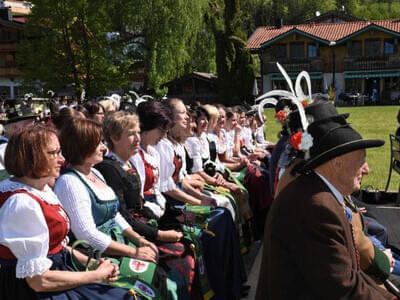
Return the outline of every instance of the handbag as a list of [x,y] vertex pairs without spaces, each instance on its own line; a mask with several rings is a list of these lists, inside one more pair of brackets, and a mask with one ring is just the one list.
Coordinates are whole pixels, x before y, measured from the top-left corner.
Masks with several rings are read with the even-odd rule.
[[[112,256],[108,257],[103,255],[101,257],[109,260],[119,266],[119,273],[117,281],[109,282],[110,285],[126,289],[130,295],[134,295],[138,294],[148,300],[159,299],[166,299],[165,291],[160,291],[160,284],[167,277],[159,272],[156,272],[158,267],[154,263],[128,257]],[[100,254],[97,250],[93,249],[87,241],[83,240],[78,240],[73,243],[71,252],[72,264],[77,271],[87,271],[95,269],[98,263],[97,262],[89,266],[90,261],[94,258],[99,260]],[[111,222],[107,222],[98,228],[101,231],[112,237],[113,240],[126,244],[132,247],[137,248],[132,242],[126,243],[122,235],[120,228]],[[73,251],[80,245],[84,245],[88,253],[88,259],[84,267],[75,256]],[[166,281],[166,285],[168,285],[168,281]],[[168,289],[169,293],[172,289]]]
[[208,175],[212,177],[214,177],[216,173],[216,167],[215,163],[209,160],[209,161],[206,162],[203,167],[204,172]]

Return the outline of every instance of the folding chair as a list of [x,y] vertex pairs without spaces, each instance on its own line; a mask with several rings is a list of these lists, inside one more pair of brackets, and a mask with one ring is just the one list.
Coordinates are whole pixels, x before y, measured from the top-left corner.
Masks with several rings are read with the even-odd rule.
[[400,137],[398,137],[393,134],[389,134],[390,140],[391,153],[389,173],[387,183],[385,189],[386,192],[389,187],[392,171],[393,170],[399,174],[400,174]]

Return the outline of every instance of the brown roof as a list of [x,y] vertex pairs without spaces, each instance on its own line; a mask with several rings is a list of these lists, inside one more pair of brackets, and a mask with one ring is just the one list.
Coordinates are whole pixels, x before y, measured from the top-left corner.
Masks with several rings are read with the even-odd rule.
[[296,30],[300,32],[320,40],[326,41],[328,45],[330,41],[337,42],[369,26],[377,26],[394,32],[400,34],[400,19],[394,20],[385,20],[363,21],[358,21],[342,23],[332,23],[316,24],[312,23],[308,24],[292,25],[287,25],[280,28],[272,26],[259,27],[250,37],[248,41],[248,47],[252,50],[257,50],[261,48],[262,44],[279,37],[279,36],[292,30]]
[[203,77],[207,79],[215,79],[218,77],[215,74],[202,72],[194,72],[192,73],[201,77]]

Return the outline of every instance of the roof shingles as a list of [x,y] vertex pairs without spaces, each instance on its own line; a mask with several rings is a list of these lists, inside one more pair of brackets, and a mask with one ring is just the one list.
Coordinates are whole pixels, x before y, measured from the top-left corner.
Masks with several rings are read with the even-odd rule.
[[291,25],[282,26],[281,28],[270,26],[259,27],[250,37],[248,41],[248,47],[252,50],[259,50],[263,44],[291,30],[295,29],[315,37],[322,40],[337,42],[348,36],[369,26],[372,24],[397,33],[400,34],[400,20],[396,20],[385,20],[363,21],[358,21],[342,23],[326,23]]

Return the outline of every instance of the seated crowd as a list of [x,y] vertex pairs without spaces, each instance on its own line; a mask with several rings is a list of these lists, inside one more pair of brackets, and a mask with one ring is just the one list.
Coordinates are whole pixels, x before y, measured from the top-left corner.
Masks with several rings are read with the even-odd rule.
[[0,299],[239,299],[248,293],[247,277],[242,257],[251,243],[260,239],[263,233],[265,218],[272,198],[269,174],[271,152],[275,145],[266,141],[264,135],[264,115],[240,106],[229,108],[219,105],[185,105],[182,100],[174,98],[163,101],[146,101],[138,105],[89,102],[82,105],[51,107],[51,117],[43,121],[30,111],[19,112],[17,107],[10,109],[5,124],[5,134],[0,140],[0,278]]
[[[159,101],[143,101],[137,105],[108,101],[52,105],[50,118],[41,120],[31,111],[10,107],[5,124],[5,133],[0,140],[0,299],[241,299],[249,290],[243,256],[250,245],[264,237],[263,255],[256,299],[397,299],[382,287],[391,273],[400,275],[400,256],[388,249],[386,231],[376,220],[366,217],[350,194],[360,188],[361,178],[370,172],[365,160],[365,148],[382,146],[382,140],[365,140],[345,121],[349,114],[339,114],[331,103],[309,96],[307,103],[296,103],[297,99],[285,91],[279,101],[263,100],[256,109],[197,103],[189,106],[176,98]],[[264,136],[264,105],[268,103],[275,105],[275,118],[283,125],[277,144],[269,143]],[[276,96],[283,91],[272,91]]]

